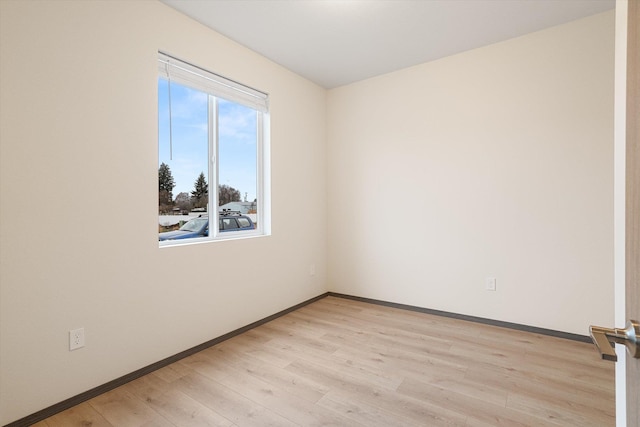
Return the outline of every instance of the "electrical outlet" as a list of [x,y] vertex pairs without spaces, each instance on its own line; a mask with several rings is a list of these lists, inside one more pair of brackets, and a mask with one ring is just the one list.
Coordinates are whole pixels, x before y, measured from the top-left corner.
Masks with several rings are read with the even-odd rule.
[[496,291],[496,278],[492,277],[488,277],[486,280],[486,290],[491,291]]
[[85,341],[84,328],[78,328],[80,329],[69,330],[69,349],[70,351],[78,349],[84,347]]
[[310,276],[315,276],[316,272],[316,269],[315,264],[311,264],[309,268],[309,272]]

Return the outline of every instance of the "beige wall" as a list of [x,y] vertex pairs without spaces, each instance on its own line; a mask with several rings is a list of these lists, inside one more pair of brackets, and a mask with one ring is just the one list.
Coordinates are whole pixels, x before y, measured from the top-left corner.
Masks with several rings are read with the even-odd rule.
[[[245,49],[156,2],[24,2],[0,1],[1,85],[1,260],[0,425],[4,424],[325,292],[326,264],[325,90]],[[272,215],[272,237],[159,249],[157,241],[157,109],[156,105],[157,51],[161,49],[271,94]],[[68,352],[68,330],[85,327],[86,348]],[[316,265],[316,276],[308,275],[311,262]]]
[[[614,11],[332,90],[328,95],[329,289],[333,291],[586,335],[590,324],[613,323],[613,89]],[[485,278],[497,277],[497,292],[485,291]]]
[[[613,323],[612,187],[613,169],[613,13],[608,13],[327,92],[156,2],[0,2],[0,424],[4,424],[329,290],[583,334],[588,323]],[[159,49],[271,93],[272,237],[159,249],[156,240],[157,125],[156,120],[156,53]],[[68,352],[68,330],[85,327],[87,347]],[[486,276],[497,276],[498,292],[483,291]],[[316,276],[309,276],[309,264],[315,264]]]

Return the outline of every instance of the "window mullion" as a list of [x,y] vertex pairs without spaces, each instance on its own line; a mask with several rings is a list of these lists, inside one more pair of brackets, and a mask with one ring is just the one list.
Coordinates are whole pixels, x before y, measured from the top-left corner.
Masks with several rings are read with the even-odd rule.
[[256,111],[257,136],[256,134],[257,139],[256,168],[257,168],[256,177],[257,216],[258,226],[261,230],[265,230],[264,225],[264,181],[263,177],[264,173],[264,158],[262,138],[264,127],[263,118],[263,114]]
[[208,127],[209,161],[208,180],[209,184],[208,195],[208,206],[210,235],[217,237],[220,231],[218,228],[219,224],[218,211],[218,164],[219,160],[218,153],[218,111],[217,98],[209,94],[208,99]]

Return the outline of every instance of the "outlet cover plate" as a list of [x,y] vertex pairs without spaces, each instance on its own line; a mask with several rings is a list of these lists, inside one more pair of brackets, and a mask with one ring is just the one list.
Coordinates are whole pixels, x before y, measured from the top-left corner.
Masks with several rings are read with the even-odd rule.
[[77,328],[79,329],[69,330],[69,350],[72,351],[84,347],[85,343],[84,328]]

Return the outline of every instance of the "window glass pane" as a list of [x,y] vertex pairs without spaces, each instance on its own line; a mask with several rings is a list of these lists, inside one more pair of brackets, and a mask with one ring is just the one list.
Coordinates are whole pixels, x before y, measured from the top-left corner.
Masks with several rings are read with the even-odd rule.
[[221,229],[226,230],[237,229],[238,227],[236,220],[233,218],[225,218],[222,220],[223,224],[223,228]]
[[237,220],[241,228],[249,228],[249,227],[253,228],[252,225],[248,219],[243,217],[238,217]]
[[[208,201],[208,145],[208,94],[171,81],[170,93],[167,79],[158,78],[158,127],[159,221],[159,240],[172,239],[188,239],[208,235],[208,218],[206,214]],[[192,220],[204,213],[203,218]]]
[[219,195],[218,202],[219,210],[226,209],[237,211],[257,222],[258,187],[257,182],[257,144],[258,140],[257,111],[239,104],[218,98],[218,165]]

